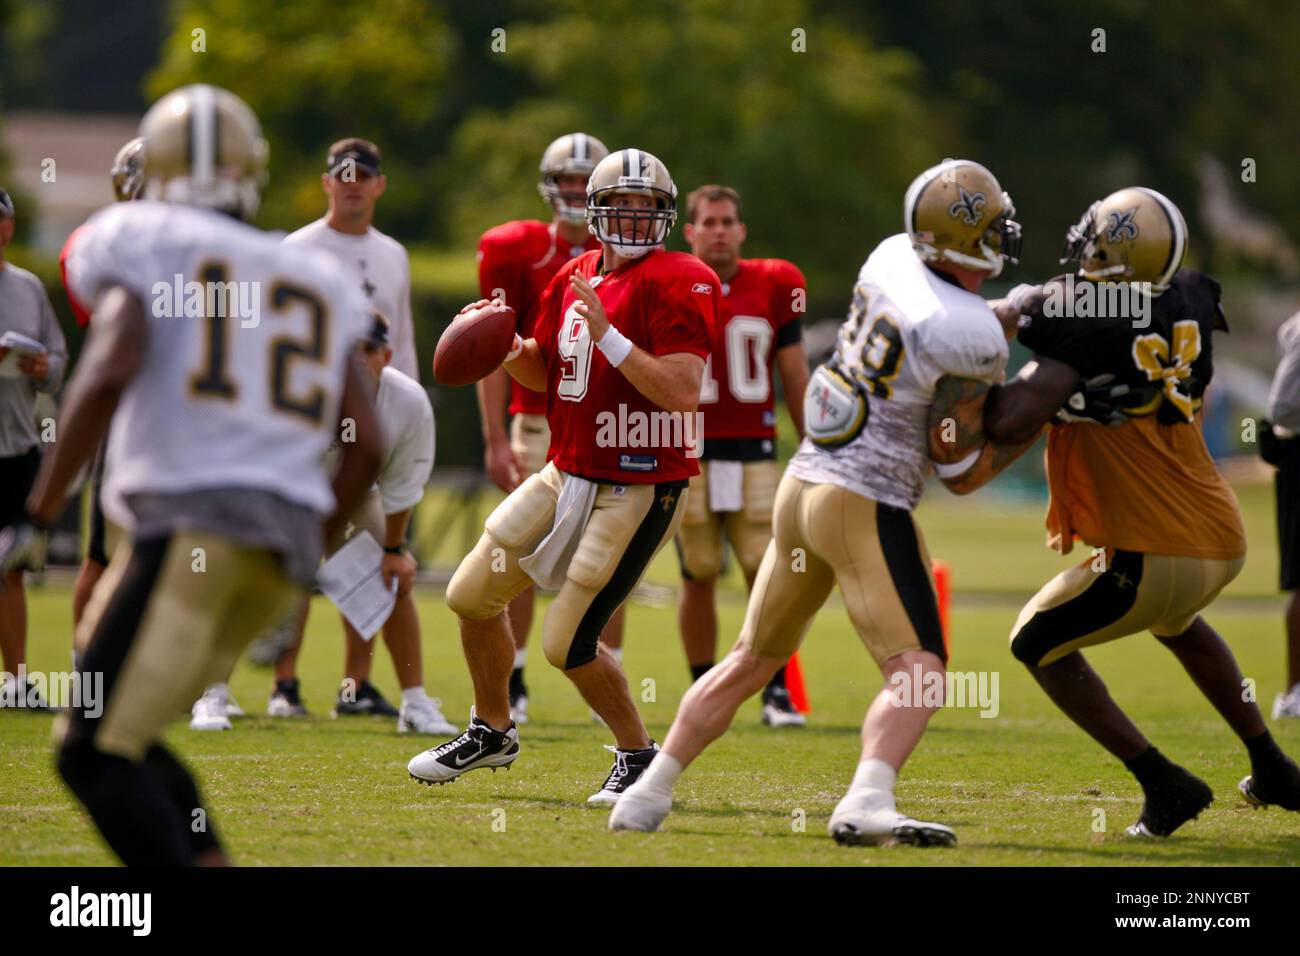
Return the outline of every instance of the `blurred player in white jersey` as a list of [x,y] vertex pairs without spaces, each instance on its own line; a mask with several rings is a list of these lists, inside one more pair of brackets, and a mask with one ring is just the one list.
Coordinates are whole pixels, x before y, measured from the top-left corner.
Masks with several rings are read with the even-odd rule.
[[[313,579],[325,536],[337,535],[374,480],[378,465],[379,429],[353,354],[367,322],[366,301],[327,255],[291,246],[238,220],[252,217],[258,202],[268,151],[255,116],[241,100],[223,89],[199,84],[178,89],[155,104],[140,125],[148,146],[144,201],[114,205],[96,214],[69,256],[74,296],[94,306],[92,334],[64,404],[60,440],[43,463],[23,518],[0,532],[0,566],[10,566],[41,545],[42,531],[59,514],[68,486],[111,425],[103,509],[127,534],[94,591],[77,635],[85,674],[103,675],[103,708],[75,710],[61,718],[58,769],[119,858],[133,865],[223,864],[227,861],[191,775],[160,743],[163,731],[205,685],[224,674],[259,630],[286,610]],[[341,417],[357,423],[332,484],[323,461]],[[203,811],[205,827],[192,827],[196,811]]]
[[[95,457],[90,477],[91,489],[90,535],[87,551],[75,581],[73,603],[74,633],[94,588],[108,563],[108,557],[120,537],[119,530],[105,522],[100,501],[103,478],[103,461],[106,450],[102,445]],[[136,137],[124,144],[117,153],[110,171],[115,201],[126,202],[140,198],[143,184],[144,143],[142,138]],[[60,255],[62,281],[78,325],[84,328],[89,324],[93,303],[81,303],[71,291],[71,280],[67,271],[67,262],[70,251],[83,234],[84,226],[74,231],[67,240]]]
[[904,200],[906,232],[880,242],[860,272],[832,360],[814,372],[804,404],[806,437],[787,469],[776,496],[772,538],[754,584],[739,641],[728,657],[698,680],[686,694],[660,754],[614,807],[610,828],[655,831],[671,809],[673,785],[684,768],[727,729],[742,702],[762,689],[802,642],[815,614],[837,583],[852,624],[886,679],[863,721],[861,757],[850,788],[830,818],[830,834],[841,843],[951,844],[957,838],[948,826],[909,818],[896,810],[893,790],[898,771],[918,743],[936,706],[923,688],[944,685],[947,655],[925,543],[911,515],[938,453],[946,463],[933,466],[948,487],[961,494],[979,487],[1029,445],[1010,449],[985,443],[949,450],[943,422],[957,413],[954,382],[988,387],[1002,377],[1008,355],[1009,331],[976,291],[1018,252],[1019,230],[1010,199],[987,168],[959,159],[934,167],[915,179]]

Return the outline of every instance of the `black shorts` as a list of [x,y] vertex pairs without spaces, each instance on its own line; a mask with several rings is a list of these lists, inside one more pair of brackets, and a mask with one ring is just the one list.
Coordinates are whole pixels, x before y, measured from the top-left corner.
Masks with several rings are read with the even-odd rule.
[[38,447],[34,447],[24,454],[12,457],[0,457],[0,527],[6,526],[25,514],[25,502],[32,488],[40,463],[40,452]]
[[1285,442],[1275,478],[1277,527],[1280,557],[1280,588],[1288,591],[1300,589],[1300,437]]

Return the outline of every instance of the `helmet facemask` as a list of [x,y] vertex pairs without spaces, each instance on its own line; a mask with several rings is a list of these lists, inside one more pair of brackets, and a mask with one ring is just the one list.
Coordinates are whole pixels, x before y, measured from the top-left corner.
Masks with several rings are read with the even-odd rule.
[[989,271],[992,278],[999,275],[1005,263],[1018,264],[1022,245],[1022,234],[1021,225],[1012,218],[1015,214],[1015,208],[1008,194],[1002,192],[1003,211],[993,222],[980,241],[979,246],[985,259],[990,265]]
[[115,197],[118,202],[130,201],[141,197],[144,182],[144,144],[142,139],[136,138],[124,146],[118,153],[110,172]]
[[[601,243],[609,245],[622,258],[639,258],[651,250],[664,244],[676,219],[675,196],[661,189],[640,187],[632,188],[613,187],[588,195],[586,217],[590,230]],[[656,204],[654,208],[641,208],[605,205],[607,199],[620,194],[647,195],[653,197]]]
[[1060,264],[1079,263],[1079,272],[1089,279],[1100,280],[1123,274],[1128,270],[1123,262],[1101,268],[1106,259],[1106,252],[1098,247],[1097,215],[1101,204],[1099,200],[1091,204],[1078,223],[1068,229],[1062,254],[1059,260]]

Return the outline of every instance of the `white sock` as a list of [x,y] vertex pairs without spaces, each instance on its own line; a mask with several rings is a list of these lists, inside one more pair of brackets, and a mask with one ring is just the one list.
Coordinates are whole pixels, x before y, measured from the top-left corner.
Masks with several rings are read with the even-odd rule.
[[859,762],[849,790],[866,789],[882,790],[892,794],[897,775],[896,771],[889,765],[883,761],[873,758],[869,758]]
[[683,765],[666,752],[660,751],[654,758],[647,769],[643,773],[638,784],[659,792],[670,795],[675,784],[684,769]]
[[527,648],[518,648],[515,653],[513,669],[517,670],[522,668],[526,665],[527,655]]
[[218,697],[223,700],[229,699],[229,688],[227,683],[216,683],[208,687],[205,691],[203,696],[211,696]]
[[403,702],[409,704],[418,704],[428,699],[425,690],[421,685],[409,688],[403,689],[401,693]]

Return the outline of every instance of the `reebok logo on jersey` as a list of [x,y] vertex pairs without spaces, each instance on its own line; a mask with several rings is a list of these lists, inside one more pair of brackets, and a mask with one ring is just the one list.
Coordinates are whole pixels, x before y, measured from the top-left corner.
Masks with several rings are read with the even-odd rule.
[[711,294],[713,287],[711,284],[705,283],[696,283],[691,287],[691,292],[703,294]]

